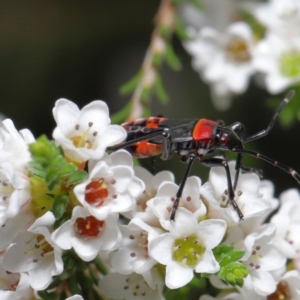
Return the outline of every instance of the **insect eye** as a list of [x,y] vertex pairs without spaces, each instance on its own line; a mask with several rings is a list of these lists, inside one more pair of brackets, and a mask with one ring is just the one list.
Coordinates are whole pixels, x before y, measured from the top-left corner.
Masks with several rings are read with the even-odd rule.
[[222,135],[220,138],[220,144],[222,145],[226,145],[228,142],[228,136],[226,135]]

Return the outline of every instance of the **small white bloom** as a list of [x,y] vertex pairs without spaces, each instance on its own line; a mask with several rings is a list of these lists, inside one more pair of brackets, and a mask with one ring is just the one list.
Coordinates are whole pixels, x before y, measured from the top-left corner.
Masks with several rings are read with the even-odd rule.
[[[242,297],[243,296],[238,293],[226,293],[228,294],[223,295],[225,294],[219,295],[221,296],[214,297],[207,295],[203,295],[198,299],[201,300],[247,300],[247,299]],[[251,298],[247,298],[249,299]]]
[[64,300],[84,300],[81,295],[76,295],[69,297]]
[[216,247],[223,239],[226,229],[226,223],[222,220],[206,220],[199,223],[192,213],[185,209],[179,208],[176,215],[176,222],[172,222],[170,228],[170,232],[162,234],[154,238],[149,241],[149,254],[160,263],[166,266],[166,277],[165,281],[168,288],[175,289],[183,286],[192,280],[194,270],[198,273],[214,273],[218,271],[220,267],[213,254],[212,249]]
[[[236,244],[242,246],[245,253],[244,257],[240,261],[244,263],[248,267],[249,273],[248,277],[246,279],[250,280],[256,293],[263,296],[269,295],[269,294],[274,292],[276,288],[276,282],[271,272],[281,269],[286,264],[286,258],[278,252],[273,243],[276,231],[276,227],[272,224],[266,224],[259,227],[257,230],[250,234],[243,240]],[[244,285],[247,286],[246,280]]]
[[105,156],[105,160],[97,162],[90,171],[89,178],[74,188],[74,193],[81,204],[88,209],[90,213],[98,219],[103,220],[111,213],[120,213],[128,211],[132,209],[134,204],[134,198],[140,195],[144,190],[144,183],[134,175],[134,172],[132,166],[128,166],[127,162],[123,164],[120,163],[122,156],[126,162],[130,157],[132,163],[132,158],[128,152],[120,149],[120,151],[113,153],[109,156]]
[[48,287],[51,282],[53,276],[61,274],[63,270],[63,264],[61,256],[61,249],[55,246],[51,240],[49,231],[47,227],[53,224],[55,220],[53,215],[50,211],[43,215],[43,216],[36,220],[34,224],[29,228],[27,232],[23,232],[19,233],[5,253],[3,259],[3,267],[10,272],[28,272],[30,280],[30,285],[37,290],[42,290]]
[[[147,205],[157,218],[158,218],[161,225],[164,229],[168,230],[170,226],[170,214],[172,210],[175,199],[175,196],[178,191],[178,187],[175,183],[171,182],[163,182],[158,189],[157,195],[152,199],[147,202]],[[206,214],[206,207],[200,199],[201,180],[195,176],[190,176],[187,180],[183,190],[179,205],[181,207],[183,207],[193,213],[195,218],[200,218]],[[175,218],[176,221],[176,215]]]
[[253,13],[260,23],[267,27],[267,29],[277,34],[285,35],[289,38],[293,38],[300,33],[300,4],[298,0],[270,0],[265,3],[258,5],[254,6]]
[[165,299],[162,294],[163,288],[163,282],[159,274],[156,269],[152,269],[152,276],[153,282],[149,283],[146,278],[141,275],[134,273],[127,275],[120,274],[116,273],[111,273],[102,278],[100,282],[99,286],[102,292],[108,297],[112,299],[133,300],[131,299],[140,300],[163,300]]
[[136,166],[138,167],[134,167],[135,175],[142,180],[145,184],[145,189],[143,193],[143,194],[136,198],[136,206],[135,211],[138,212],[143,212],[146,210],[147,204],[146,206],[147,201],[154,197],[156,194],[158,189],[162,182],[166,181],[173,182],[174,182],[174,174],[169,171],[161,171],[154,175],[149,172],[149,171],[142,167]]
[[124,274],[128,274],[134,272],[141,274],[148,272],[156,263],[154,259],[149,256],[148,249],[148,243],[152,238],[162,234],[162,230],[152,227],[148,225],[140,219],[135,218],[130,221],[129,225],[120,225],[120,229],[122,234],[122,242],[120,248],[111,254],[111,265],[114,270],[120,273]]
[[203,9],[199,9],[195,8],[195,5],[189,2],[183,2],[179,8],[181,9],[181,14],[182,18],[187,25],[192,27],[196,29],[206,26],[210,26],[218,30],[222,30],[228,27],[232,22],[236,20],[240,7],[240,0],[197,0],[202,7],[203,5]]
[[33,143],[35,140],[32,134],[28,129],[24,129],[19,132],[16,129],[13,123],[10,119],[6,119],[1,123],[0,130],[0,162],[8,162],[12,164],[15,170],[17,170],[23,173],[27,173],[28,163],[31,159],[30,154],[28,148],[28,144]]
[[[201,192],[202,199],[208,207],[208,214],[210,218],[220,218],[225,220],[229,226],[233,226],[239,222],[238,214],[228,202],[228,184],[225,170],[221,167],[212,167],[210,173],[209,178],[209,182],[203,185],[200,192]],[[260,193],[260,180],[256,173],[244,173],[240,174],[235,192],[235,197],[234,199],[242,212],[246,221],[249,218],[258,217],[265,218],[272,210],[272,201]],[[235,162],[231,161],[229,164],[231,177],[233,182],[235,176]]]
[[27,231],[34,222],[36,219],[31,210],[30,206],[28,205],[25,209],[21,211],[14,217],[7,220],[0,228],[0,251],[7,249],[17,235],[21,232]]
[[67,250],[73,248],[80,258],[85,261],[90,261],[95,258],[100,250],[114,250],[120,241],[121,237],[119,229],[117,225],[118,214],[110,215],[103,221],[98,220],[89,213],[84,207],[77,206],[73,209],[72,218],[64,223],[52,233],[51,237],[54,243],[64,250]]
[[297,254],[300,250],[300,238],[299,234],[300,228],[300,198],[299,191],[295,189],[289,189],[280,195],[281,206],[277,214],[272,217],[271,221],[277,228],[275,240],[275,245],[280,252],[284,255],[289,258],[295,258]]
[[260,41],[257,45],[253,62],[255,69],[265,74],[265,84],[268,91],[273,94],[280,93],[293,84],[300,82],[300,37],[296,36],[295,38],[291,39],[277,35],[278,34],[268,33],[266,38]]
[[92,102],[87,105],[80,111],[78,107],[72,102],[66,99],[57,100],[53,109],[53,113],[57,126],[53,133],[53,137],[58,145],[62,146],[67,156],[77,162],[84,162],[90,159],[100,159],[104,154],[106,147],[122,142],[126,137],[126,132],[121,126],[115,125],[110,125],[110,121],[108,108],[105,102],[98,100]]
[[30,192],[29,179],[22,174],[14,171],[13,167],[10,163],[4,162],[0,164],[0,226],[2,226],[7,220],[16,216],[20,211],[23,205],[25,205],[29,201],[31,197]]
[[[198,35],[191,41],[185,43],[185,46],[193,57],[193,66],[196,71],[200,72],[202,79],[206,82],[210,84],[213,90],[212,94],[225,99],[233,93],[244,93],[248,86],[250,77],[254,72],[252,61],[254,42],[251,29],[248,24],[241,22],[231,24],[223,34],[212,28],[208,27],[201,29]],[[220,103],[219,108],[225,109],[228,104]]]
[[0,266],[0,299],[3,300],[25,300],[34,299],[33,296],[33,290],[30,285],[29,278],[28,274],[24,273],[12,273],[8,272]]

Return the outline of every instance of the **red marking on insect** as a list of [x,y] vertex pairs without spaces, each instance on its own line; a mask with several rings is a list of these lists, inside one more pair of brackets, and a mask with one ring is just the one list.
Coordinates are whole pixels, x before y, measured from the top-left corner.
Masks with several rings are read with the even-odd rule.
[[205,119],[201,119],[195,124],[192,135],[194,140],[199,140],[210,139],[214,137],[215,133],[216,132],[214,132],[217,125],[217,122]]
[[[161,154],[162,159],[166,160],[171,158],[173,153],[177,153],[181,161],[186,162],[188,166],[181,183],[176,196],[170,217],[171,220],[175,220],[175,213],[179,203],[185,183],[193,163],[196,158],[202,164],[209,167],[225,167],[228,186],[228,198],[227,203],[230,203],[237,212],[240,219],[243,219],[243,214],[234,199],[235,196],[234,191],[236,188],[240,172],[255,172],[259,175],[262,175],[259,171],[252,168],[244,167],[242,161],[244,153],[260,159],[279,168],[289,174],[300,184],[300,175],[293,169],[277,161],[255,151],[244,149],[244,145],[251,141],[259,139],[268,134],[272,128],[279,114],[293,96],[295,92],[291,91],[285,98],[278,107],[271,120],[267,128],[260,131],[250,136],[245,137],[245,129],[242,123],[236,122],[228,126],[223,125],[223,123],[205,119],[190,119],[174,120],[161,117],[152,117],[140,119],[122,124],[127,132],[127,138],[123,143],[108,148],[108,150],[115,151],[119,149],[127,149],[132,155],[140,158],[154,156]],[[216,150],[229,151],[239,154],[237,156],[235,177],[233,183],[232,181],[228,164],[226,158],[214,157],[207,157],[206,155]]]

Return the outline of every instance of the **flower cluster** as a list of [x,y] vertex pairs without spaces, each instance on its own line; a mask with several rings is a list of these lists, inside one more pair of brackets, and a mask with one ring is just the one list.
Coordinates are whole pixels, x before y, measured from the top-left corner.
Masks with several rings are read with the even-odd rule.
[[[250,79],[255,74],[257,84],[263,85],[272,94],[277,94],[287,89],[292,85],[300,83],[300,2],[296,0],[269,0],[263,3],[251,3],[247,5],[241,1],[225,0],[215,0],[211,1],[204,1],[204,7],[205,17],[210,12],[212,17],[207,21],[202,14],[196,16],[202,20],[200,29],[195,28],[195,23],[188,28],[191,40],[184,43],[187,50],[192,56],[194,69],[199,72],[202,79],[210,85],[212,98],[219,109],[228,109],[232,95],[244,93],[248,87]],[[193,17],[192,12],[185,8],[183,16],[187,19]],[[237,19],[240,21],[232,22]]]
[[[53,134],[55,143],[42,136],[36,142],[29,130],[17,131],[11,120],[5,119],[0,126],[0,169],[1,219],[0,236],[1,258],[0,266],[1,286],[1,299],[165,299],[164,295],[172,290],[187,286],[198,286],[209,278],[213,291],[223,291],[219,299],[282,299],[281,295],[300,300],[300,241],[298,231],[300,224],[300,193],[296,190],[289,190],[282,194],[280,200],[282,204],[277,213],[272,216],[270,223],[265,223],[266,218],[278,207],[279,201],[273,197],[273,184],[268,181],[261,181],[256,173],[245,173],[240,175],[235,192],[235,200],[244,215],[244,220],[240,221],[236,212],[228,203],[227,181],[225,171],[221,168],[212,168],[207,182],[203,184],[198,177],[192,176],[187,179],[174,221],[170,221],[170,215],[178,188],[172,173],[165,171],[153,175],[141,167],[134,166],[132,157],[127,151],[121,150],[107,154],[107,147],[120,143],[127,137],[124,128],[117,125],[111,125],[107,105],[102,101],[95,101],[87,105],[81,110],[71,101],[62,98],[56,102],[53,112],[57,125]],[[180,289],[176,299],[186,297],[186,289]],[[230,165],[232,179],[235,174],[234,161]],[[215,299],[211,296],[203,295],[200,299]]]

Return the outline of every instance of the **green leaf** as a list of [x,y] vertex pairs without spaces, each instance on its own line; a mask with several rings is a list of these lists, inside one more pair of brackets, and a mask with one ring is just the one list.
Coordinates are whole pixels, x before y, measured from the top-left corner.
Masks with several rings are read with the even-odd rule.
[[53,226],[54,228],[54,230],[58,228],[63,224],[70,219],[71,219],[71,213],[68,212],[68,211],[64,211],[66,212],[58,219],[57,218]]
[[190,36],[188,34],[186,30],[186,28],[184,24],[180,18],[178,17],[176,17],[175,22],[175,30],[177,34],[181,40],[190,40]]
[[234,262],[231,262],[231,263],[225,266],[226,267],[221,267],[220,271],[218,273],[218,277],[225,282],[233,286],[238,286],[242,287],[243,285],[244,279],[248,276],[249,272],[246,266],[242,264]]
[[44,169],[42,168],[40,164],[35,161],[31,161],[30,163],[29,161],[29,172],[35,176],[42,178],[45,178],[46,173]]
[[175,5],[178,5],[182,3],[184,1],[182,0],[174,0],[170,1]]
[[221,254],[232,252],[234,249],[234,247],[229,245],[219,245],[219,246],[213,249],[213,252],[217,260],[218,260],[218,256],[223,255]]
[[56,299],[56,294],[54,292],[50,292],[50,293],[46,291],[38,291],[38,295],[41,299],[46,300],[51,300]]
[[229,245],[220,245],[213,250],[214,255],[216,259],[219,263],[221,268],[217,275],[220,279],[229,284],[233,286],[243,286],[244,278],[249,274],[248,270],[246,266],[236,261],[240,260],[244,256],[245,252],[239,250],[235,250],[233,246]]
[[197,9],[202,10],[203,10],[203,5],[201,1],[202,0],[190,0],[190,1]]
[[251,12],[245,10],[241,10],[240,13],[241,16],[244,20],[251,28],[256,39],[256,40],[260,40],[261,39],[265,36],[266,28],[260,23],[257,20],[254,16],[254,15],[250,13]]
[[130,100],[120,111],[119,111],[111,116],[111,122],[114,124],[119,124],[123,122],[128,116],[131,110],[132,104]]
[[159,68],[161,65],[163,61],[164,55],[163,53],[154,53],[152,60],[153,65],[157,68]]
[[169,39],[171,36],[173,32],[173,30],[170,26],[164,25],[159,25],[158,29],[159,31],[159,32],[164,39]]
[[49,191],[52,191],[62,183],[64,179],[72,174],[77,171],[77,167],[74,164],[66,162],[63,152],[61,148],[56,146],[54,142],[49,140],[46,136],[41,136],[37,141],[29,146],[32,156],[32,161],[30,164],[30,169],[31,173],[45,180],[48,187]]
[[168,103],[169,98],[165,89],[163,85],[163,83],[160,75],[158,73],[155,80],[155,93],[160,101],[164,104]]
[[146,104],[150,96],[151,92],[151,88],[144,86],[142,89],[141,96],[140,95],[142,102],[143,100]]
[[81,182],[87,178],[88,176],[87,172],[83,170],[78,170],[80,171],[77,171],[70,175],[67,181],[66,186],[68,187],[72,185],[77,184],[80,182]]
[[177,71],[181,70],[182,68],[182,67],[181,63],[179,59],[175,53],[171,44],[168,44],[167,46],[166,57],[166,61],[168,65],[172,70]]
[[68,280],[68,285],[73,295],[77,294],[80,295],[81,293],[81,291],[79,283],[75,275],[75,274],[71,276],[70,276]]
[[66,195],[59,195],[55,196],[52,208],[52,211],[55,217],[55,219],[57,219],[61,218],[64,213],[66,209],[69,197]]
[[[78,170],[76,166],[71,163],[66,163],[68,164],[62,164],[61,168],[58,171],[60,176],[66,176],[70,175]],[[65,162],[63,159],[62,163]]]
[[130,80],[121,86],[119,90],[120,94],[124,95],[125,94],[131,93],[136,87],[141,78],[142,74],[142,70],[140,70],[137,74],[133,76]]

